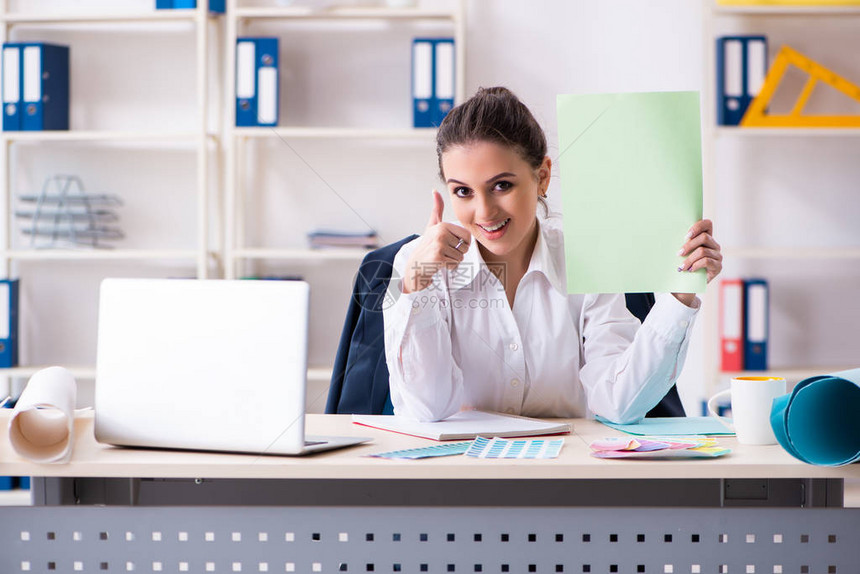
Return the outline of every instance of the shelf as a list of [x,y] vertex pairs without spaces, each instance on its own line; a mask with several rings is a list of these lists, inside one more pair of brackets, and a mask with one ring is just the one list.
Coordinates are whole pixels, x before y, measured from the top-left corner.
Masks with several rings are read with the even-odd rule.
[[249,7],[236,9],[232,14],[238,19],[251,19],[255,18],[276,19],[331,20],[368,19],[399,20],[455,20],[458,16],[457,12],[446,10],[439,10],[412,8],[397,9],[381,7],[353,8],[338,7],[327,9],[315,9],[311,7]]
[[361,261],[371,250],[341,248],[319,249],[282,249],[261,248],[257,249],[238,249],[231,252],[232,259],[273,259],[301,261],[338,260]]
[[[766,184],[778,184],[787,177],[784,168],[792,165],[802,175],[816,175],[816,165],[798,164],[810,148],[833,144],[849,149],[860,143],[860,127],[759,127],[725,126],[717,124],[717,61],[716,36],[753,33],[763,26],[789,26],[775,29],[787,35],[779,42],[810,43],[827,36],[830,28],[835,32],[844,31],[844,25],[860,24],[860,4],[814,5],[812,0],[805,6],[796,1],[791,5],[718,5],[715,0],[708,0],[703,11],[703,158],[704,204],[706,213],[719,213],[730,207],[723,215],[736,222],[761,216],[764,209],[754,197],[739,197],[737,205],[727,205],[722,196],[734,178],[747,179],[752,172],[764,179]],[[810,193],[807,202],[789,206],[784,216],[801,221],[810,204],[818,207],[815,213],[843,232],[845,239],[822,245],[813,232],[796,233],[789,240],[766,242],[741,238],[740,228],[733,230],[734,240],[724,237],[723,254],[727,260],[743,261],[747,273],[773,273],[800,281],[809,275],[807,267],[853,269],[860,260],[860,248],[838,216],[839,207],[815,205],[815,184],[805,179],[797,185],[806,185]],[[782,376],[794,383],[808,377],[845,370],[844,366],[813,365],[821,356],[810,356],[813,366],[791,366],[794,354],[785,350],[770,349],[772,367],[766,371],[721,371],[720,344],[721,305],[708,305],[704,307],[703,344],[703,395],[708,398],[719,388],[726,388],[729,378],[740,376]],[[750,165],[747,151],[763,146],[787,146],[783,154],[765,158],[767,166]],[[790,298],[779,308],[774,308],[773,288],[771,292],[771,314],[796,319],[791,308],[797,298],[814,293],[804,286],[799,292],[784,294]],[[842,154],[831,167],[842,172],[851,165],[850,154]],[[848,178],[843,184],[837,177],[843,203],[850,197],[851,186]],[[849,47],[831,43],[818,55],[824,59],[828,50],[837,54]],[[847,293],[847,287],[838,287],[838,294]],[[820,318],[814,322],[819,326],[826,318]],[[771,340],[779,337],[779,333],[771,333]],[[726,173],[733,174],[727,180],[721,176]],[[850,341],[849,329],[843,335]]]
[[[29,378],[38,371],[48,367],[49,365],[42,366],[27,366],[8,368],[0,368],[0,377],[12,377]],[[332,371],[332,367],[309,367],[307,373],[307,379],[310,381],[327,381],[331,379]],[[64,366],[77,379],[95,379],[96,373],[96,368],[91,366]],[[5,397],[0,396],[0,400]]]
[[855,259],[860,258],[860,247],[827,247],[811,248],[789,247],[763,247],[759,248],[753,247],[724,247],[722,250],[725,257],[731,257],[751,259]]
[[716,136],[724,137],[728,136],[733,137],[860,137],[860,128],[749,128],[739,127],[719,126],[713,128]]
[[[0,17],[0,21],[10,24],[30,24],[47,25],[110,23],[113,24],[151,22],[194,22],[198,17],[198,9],[187,9],[185,10],[156,10],[149,12],[96,12],[76,11],[63,13],[53,11],[44,14],[34,13],[9,13]],[[213,13],[209,13],[210,18],[218,16]]]
[[760,5],[756,6],[740,5],[712,5],[711,10],[715,15],[767,16],[836,16],[851,15],[860,16],[860,5]]
[[[44,365],[40,366],[23,366],[8,368],[0,368],[0,377],[10,377],[29,378],[38,371],[47,368],[52,365]],[[69,370],[76,379],[95,379],[95,368],[88,366],[63,366]],[[0,399],[4,398],[0,395]]]
[[307,379],[310,381],[330,381],[332,374],[332,367],[309,367],[307,374]]
[[12,260],[148,260],[181,259],[196,260],[198,256],[198,251],[190,249],[135,250],[131,249],[18,249],[0,252],[0,259],[6,258]]
[[271,128],[261,127],[251,128],[234,128],[233,133],[235,137],[256,138],[310,139],[318,138],[365,139],[406,139],[435,140],[437,132],[435,128],[376,129],[367,128],[309,127],[283,127]]
[[793,367],[781,369],[777,368],[772,368],[766,371],[720,371],[716,374],[721,377],[726,377],[730,378],[739,377],[772,376],[779,376],[793,380],[801,380],[809,377],[849,370],[857,367],[835,366],[826,366],[822,367]]
[[[72,142],[95,141],[126,141],[137,142],[150,141],[196,143],[201,137],[201,133],[197,131],[122,131],[100,130],[70,130],[66,131],[10,131],[2,132],[2,138],[4,142]],[[207,134],[207,140],[216,141],[217,137],[212,134]]]

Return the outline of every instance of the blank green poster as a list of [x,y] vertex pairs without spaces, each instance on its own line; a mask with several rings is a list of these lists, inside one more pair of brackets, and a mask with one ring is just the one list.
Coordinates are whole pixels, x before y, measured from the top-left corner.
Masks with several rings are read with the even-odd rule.
[[573,293],[663,292],[703,292],[706,284],[705,270],[692,273],[676,271],[685,258],[677,255],[691,226],[702,217],[702,176],[699,95],[697,91],[586,95],[559,95],[557,100],[560,144],[559,164],[562,195],[568,292]]

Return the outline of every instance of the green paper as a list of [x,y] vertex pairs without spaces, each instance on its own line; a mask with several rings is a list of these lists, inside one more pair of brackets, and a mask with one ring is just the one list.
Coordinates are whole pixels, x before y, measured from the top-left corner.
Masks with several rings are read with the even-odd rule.
[[684,258],[677,255],[691,226],[702,218],[702,173],[699,97],[698,91],[585,95],[559,95],[557,100],[560,148],[558,162],[560,167],[568,293],[672,292],[704,292],[706,284],[706,271],[678,272]]

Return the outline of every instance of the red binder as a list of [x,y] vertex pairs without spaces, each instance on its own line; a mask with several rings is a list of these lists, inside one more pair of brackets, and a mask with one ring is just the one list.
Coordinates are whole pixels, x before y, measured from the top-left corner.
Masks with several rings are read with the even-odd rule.
[[720,286],[720,334],[721,356],[721,371],[742,371],[744,367],[743,325],[744,309],[743,299],[744,283],[742,279],[723,279]]

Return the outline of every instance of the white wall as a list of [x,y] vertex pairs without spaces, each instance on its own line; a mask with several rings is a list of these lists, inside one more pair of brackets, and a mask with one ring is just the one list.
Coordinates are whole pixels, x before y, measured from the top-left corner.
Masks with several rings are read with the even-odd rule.
[[[468,0],[467,94],[480,86],[507,85],[524,100],[547,130],[551,157],[558,153],[555,104],[557,93],[624,91],[699,90],[703,79],[702,7],[692,0]],[[429,190],[439,185],[433,145],[427,142],[273,141],[253,143],[248,156],[248,213],[255,217],[245,225],[248,245],[301,246],[305,232],[314,227],[375,227],[386,242],[423,229],[430,203]],[[244,32],[281,36],[282,78],[281,125],[351,125],[393,127],[410,125],[409,48],[413,36],[446,33],[444,26],[394,23],[276,25],[258,22]],[[858,244],[857,168],[845,159],[856,153],[856,140],[799,140],[720,147],[719,153],[741,155],[738,169],[718,174],[730,198],[715,216],[717,240],[726,245],[741,243],[754,226],[772,242],[791,236],[797,221],[808,221],[804,236],[832,229],[822,241]],[[69,42],[73,51],[72,124],[77,128],[193,126],[194,103],[190,36],[179,27],[166,32],[26,31],[15,37]],[[67,170],[82,175],[91,189],[119,192],[128,202],[121,212],[129,246],[170,244],[182,248],[192,241],[193,153],[68,145],[49,155],[43,146],[22,146],[14,177],[16,192],[31,191],[49,174]],[[18,267],[24,281],[23,313],[37,319],[23,325],[24,362],[93,364],[95,355],[96,283],[104,275],[189,275],[193,268],[132,265],[26,263]],[[808,361],[849,361],[858,331],[847,326],[819,347],[809,351],[806,321],[824,315],[837,319],[846,293],[834,287],[825,300],[813,296],[811,273],[830,274],[836,265],[853,293],[860,284],[857,272],[838,264],[812,266],[807,275],[794,274],[774,285],[774,329],[790,335],[774,337],[774,363],[791,364],[796,353],[808,353]],[[311,365],[332,363],[356,264],[337,265],[269,263],[246,267],[245,274],[303,274],[313,282]],[[679,388],[691,414],[697,414],[703,382],[701,333],[697,332]],[[308,392],[311,411],[323,409],[326,385],[317,385]],[[859,59],[837,56],[847,76],[860,79]],[[730,268],[731,273],[767,272],[754,263]],[[837,210],[822,211],[809,199],[816,193]],[[557,173],[549,190],[550,202],[559,208]],[[776,30],[783,38],[806,35],[805,29]],[[828,47],[838,54],[849,29]],[[759,215],[738,217],[751,205],[760,208]],[[816,336],[828,333],[819,320],[811,332]],[[155,0],[127,0],[127,5],[148,6]],[[40,0],[43,6],[67,5],[57,0]],[[814,51],[827,42],[813,41],[807,46]],[[704,304],[716,304],[711,292]]]

